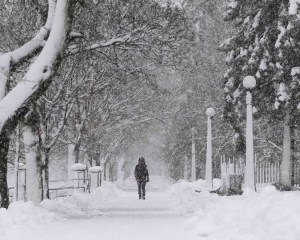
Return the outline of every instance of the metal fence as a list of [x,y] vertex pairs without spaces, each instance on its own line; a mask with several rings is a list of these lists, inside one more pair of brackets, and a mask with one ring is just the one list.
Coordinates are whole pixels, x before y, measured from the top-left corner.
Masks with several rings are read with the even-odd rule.
[[[92,173],[87,170],[82,171],[77,171],[77,178],[72,179],[60,180],[49,180],[49,199],[56,199],[60,197],[64,197],[72,195],[75,189],[82,189],[83,192],[90,193],[91,189],[91,178]],[[27,201],[26,186],[26,169],[19,169],[18,184],[18,200],[22,200]],[[13,201],[14,187],[10,186],[8,189],[9,193],[10,201]],[[99,181],[97,186],[101,186],[102,173],[99,171],[98,181]],[[22,177],[20,176],[22,172]],[[12,186],[12,179],[11,184]]]
[[[90,192],[90,178],[79,178],[77,179],[57,180],[49,180],[49,195],[50,199],[56,199],[60,197],[64,197],[69,196],[73,194],[74,189],[83,189],[84,192]],[[81,187],[80,188],[78,183],[77,187],[75,186],[74,186],[74,181],[83,181],[83,186]]]

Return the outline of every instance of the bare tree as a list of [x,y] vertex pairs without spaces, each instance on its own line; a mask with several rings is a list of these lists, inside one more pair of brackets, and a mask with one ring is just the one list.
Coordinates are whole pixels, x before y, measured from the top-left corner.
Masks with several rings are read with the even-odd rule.
[[[0,181],[1,206],[7,208],[9,203],[8,198],[6,177],[7,167],[7,154],[10,135],[17,124],[19,119],[25,115],[29,110],[29,104],[36,101],[43,92],[45,92],[52,80],[60,64],[66,49],[68,45],[72,19],[76,1],[74,0],[58,1],[56,2],[49,0],[48,9],[48,18],[46,24],[43,26],[35,37],[16,50],[7,53],[0,56],[1,98],[0,105],[1,110],[0,129],[1,154],[0,159],[1,170]],[[14,88],[5,95],[5,90],[9,80],[10,73],[10,69],[24,59],[30,57],[36,50],[43,48],[38,56],[31,65],[22,80],[18,82]],[[30,194],[28,200],[32,200]]]

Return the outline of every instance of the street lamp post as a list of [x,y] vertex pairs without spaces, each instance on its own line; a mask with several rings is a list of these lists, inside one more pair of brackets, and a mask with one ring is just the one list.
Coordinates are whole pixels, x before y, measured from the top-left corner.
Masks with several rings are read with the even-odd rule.
[[207,188],[211,189],[212,187],[212,146],[211,127],[211,118],[215,115],[215,111],[213,108],[209,108],[206,110],[206,114],[208,118],[207,121],[207,145],[206,164],[206,184]]
[[250,76],[246,76],[243,81],[243,85],[247,90],[246,96],[247,112],[246,134],[246,157],[245,178],[245,187],[249,187],[250,189],[255,190],[254,173],[254,158],[253,139],[253,123],[252,116],[253,112],[252,103],[252,95],[250,91],[251,89],[255,87],[256,83],[256,81],[254,77]]

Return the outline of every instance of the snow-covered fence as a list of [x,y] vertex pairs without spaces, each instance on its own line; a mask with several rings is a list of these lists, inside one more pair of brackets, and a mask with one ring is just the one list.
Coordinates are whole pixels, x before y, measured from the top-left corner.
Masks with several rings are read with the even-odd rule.
[[[255,169],[255,176],[256,188],[260,188],[274,183],[280,181],[281,177],[280,175],[281,171],[281,167],[280,163],[276,162],[277,163],[263,162],[257,162],[257,158],[255,155],[255,161],[254,165]],[[221,157],[221,177],[223,178],[228,174],[237,174],[244,175],[245,170],[245,166],[244,161],[242,158],[228,158],[224,155],[222,156]],[[294,176],[299,172],[300,168],[297,166],[298,167],[294,169]],[[299,186],[299,181],[295,181],[295,186]]]
[[49,191],[50,199],[55,199],[61,197],[65,197],[71,195],[73,192],[74,187],[73,186],[69,186],[68,182],[72,182],[73,184],[74,179],[69,179],[71,180],[50,180],[49,183]]
[[222,156],[221,157],[221,164],[220,162],[221,170],[221,178],[228,174],[238,174],[243,175],[244,173],[245,167],[242,158],[226,158],[226,156],[224,155]]
[[[49,191],[50,199],[55,199],[60,197],[64,197],[72,195],[73,191],[77,189],[82,192],[90,192],[91,184],[94,178],[95,188],[101,186],[101,183],[103,174],[103,168],[98,166],[90,168],[89,172],[86,165],[79,163],[73,165],[73,173],[74,177],[71,179],[53,179],[49,180]],[[22,200],[27,201],[26,184],[26,165],[23,165],[18,168],[19,169],[18,180],[18,200]],[[9,191],[10,201],[13,201],[13,194],[15,190],[13,182],[12,174],[9,175],[12,175],[8,177],[9,183]],[[11,171],[12,172],[14,171],[13,167]]]
[[53,199],[60,197],[64,197],[72,194],[74,190],[79,190],[77,191],[84,192],[89,191],[90,187],[90,179],[88,178],[87,167],[85,164],[78,163],[72,165],[71,168],[73,172],[74,177],[72,179],[62,180],[50,180],[49,183],[50,187],[49,190],[50,194],[50,198]]
[[294,185],[296,187],[300,187],[300,166],[299,162],[297,162],[294,164],[293,171],[294,169],[293,173],[293,177]]
[[281,170],[281,166],[279,162],[274,163],[266,162],[262,162],[260,163],[256,163],[255,166],[255,172],[256,188],[259,188],[264,187],[268,185],[270,185],[276,182],[279,182],[281,177],[280,174]]
[[[87,165],[79,163],[71,165],[71,168],[73,172],[74,177],[72,179],[64,180],[49,180],[50,186],[50,198],[52,199],[60,197],[64,197],[72,194],[75,189],[81,192],[89,192],[94,189],[100,186],[102,181],[103,172],[103,168],[99,166],[90,167],[88,172]],[[72,184],[69,183],[72,182]]]

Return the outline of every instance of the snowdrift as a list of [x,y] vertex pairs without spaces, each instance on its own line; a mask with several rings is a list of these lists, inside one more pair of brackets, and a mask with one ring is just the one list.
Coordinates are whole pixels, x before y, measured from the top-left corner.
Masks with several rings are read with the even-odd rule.
[[[259,240],[300,240],[300,192],[279,192],[272,186],[264,187],[259,194],[246,188],[242,196],[220,196],[208,192],[205,187],[205,181],[200,180],[192,183],[189,183],[184,181],[177,183],[170,187],[168,191],[177,200],[177,210],[188,217],[184,227],[187,230],[196,229],[198,235],[206,239],[223,240],[244,240],[248,239]],[[201,190],[201,192],[196,192],[193,190]]]
[[68,218],[86,218],[101,214],[96,210],[104,202],[111,201],[122,193],[111,183],[103,182],[102,187],[98,188],[90,194],[87,194],[75,192],[72,196],[62,198],[55,200],[45,200],[36,206],[31,202],[18,201],[11,204],[8,209],[0,208],[0,239],[5,240],[8,234],[12,240],[14,234],[17,236],[29,229],[34,232],[34,229],[38,229],[42,225],[46,225],[56,221],[64,221]]

